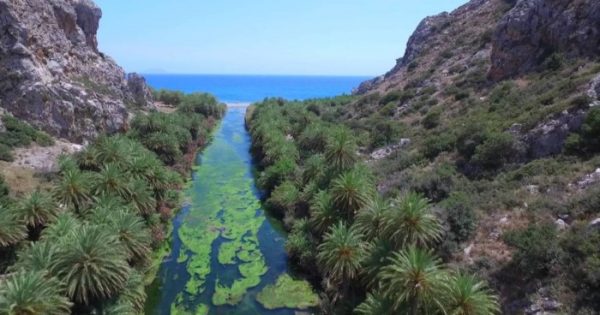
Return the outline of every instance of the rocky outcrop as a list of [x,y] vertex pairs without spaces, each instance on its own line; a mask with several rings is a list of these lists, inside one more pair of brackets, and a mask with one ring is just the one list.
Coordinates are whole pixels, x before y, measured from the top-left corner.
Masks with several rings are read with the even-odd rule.
[[572,132],[579,130],[585,118],[585,111],[581,109],[577,109],[572,111],[565,111],[558,114],[546,121],[540,124],[528,132],[524,137],[524,142],[528,144],[528,159],[536,159],[561,153],[567,138]]
[[527,72],[538,68],[544,61],[548,57],[555,53],[560,53],[568,57],[585,56],[597,56],[600,52],[600,2],[596,0],[581,0],[577,1],[555,0],[520,0],[501,20],[493,37],[492,65],[490,76],[493,80],[498,80]]
[[[489,56],[491,47],[484,45],[466,45],[467,39],[479,37],[495,27],[495,21],[499,18],[496,13],[503,8],[506,0],[472,0],[450,13],[446,12],[425,18],[418,26],[407,42],[405,53],[401,58],[397,59],[394,67],[384,75],[362,83],[354,92],[354,94],[366,94],[378,91],[380,93],[405,87],[409,85],[414,87],[415,79],[426,76],[430,76],[436,79],[424,82],[419,87],[437,86],[448,74],[448,69],[458,64],[463,64],[463,68],[474,68],[481,63],[480,56]],[[458,49],[453,49],[457,40],[462,40],[465,44]]]
[[55,136],[65,138],[75,142],[83,142],[96,136],[102,132],[114,132],[126,128],[129,114],[126,106],[151,106],[151,94],[143,79],[136,75],[128,75],[111,59],[98,51],[96,35],[102,12],[91,0],[0,0],[0,105],[14,115]]

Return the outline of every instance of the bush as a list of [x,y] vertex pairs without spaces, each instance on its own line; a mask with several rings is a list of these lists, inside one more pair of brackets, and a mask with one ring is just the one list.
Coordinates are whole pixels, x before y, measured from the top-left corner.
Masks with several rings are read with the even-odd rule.
[[272,165],[266,168],[261,174],[258,180],[259,187],[260,186],[268,191],[279,185],[286,179],[293,175],[297,167],[296,162],[291,159],[287,158],[281,158]]
[[6,199],[10,193],[10,189],[7,184],[2,175],[0,175],[0,201]]
[[595,309],[600,309],[600,229],[589,229],[584,223],[576,226],[566,235],[561,243],[569,259],[564,260],[565,266],[562,268],[567,271],[569,284],[577,294],[577,299],[579,303]]
[[517,270],[525,276],[532,277],[543,277],[547,275],[560,258],[560,250],[558,244],[558,239],[556,230],[554,225],[550,224],[543,224],[541,225],[531,225],[523,230],[509,232],[504,235],[504,239],[507,244],[515,248],[512,262]]
[[475,153],[472,158],[473,162],[489,169],[495,169],[499,168],[514,158],[517,150],[515,148],[516,143],[512,135],[505,132],[493,132],[486,135],[486,139],[481,144],[476,147]]
[[375,148],[386,145],[390,144],[398,140],[401,134],[404,129],[402,123],[392,120],[385,119],[381,119],[376,121],[370,132],[371,140],[370,147]]
[[456,141],[455,136],[449,132],[445,132],[440,134],[432,135],[426,138],[423,145],[423,152],[424,156],[430,159],[433,159],[438,156],[441,152],[450,151],[454,148],[454,145]]
[[446,210],[447,216],[447,222],[449,226],[449,233],[448,238],[458,243],[469,240],[476,228],[476,218],[471,199],[469,197],[466,193],[459,191],[452,192],[448,198],[442,202],[441,206]]
[[394,91],[387,94],[379,100],[379,104],[382,105],[386,105],[392,102],[404,103],[410,99],[415,97],[415,90],[413,89],[407,89],[403,91]]
[[415,168],[410,171],[404,183],[408,186],[403,188],[408,191],[413,191],[423,195],[432,201],[437,202],[446,198],[455,187],[457,182],[457,178],[458,174],[454,166],[450,164],[435,165],[432,169],[421,169]]
[[12,154],[12,149],[8,146],[2,143],[0,143],[0,160],[4,161],[11,162],[14,160],[14,156]]
[[300,199],[300,193],[297,187],[290,181],[286,181],[274,188],[270,196],[267,201],[267,205],[279,215],[283,216],[286,212],[294,213],[295,207]]
[[0,133],[0,143],[10,148],[27,146],[34,142],[42,146],[46,146],[53,145],[54,143],[53,139],[45,133],[34,128],[28,124],[17,119],[17,118],[7,115],[6,115],[1,118],[7,131]]
[[157,90],[153,91],[154,97],[154,99],[160,102],[162,102],[166,104],[175,106],[179,105],[184,97],[183,93],[179,91],[174,91],[163,89],[159,90]]
[[205,93],[192,93],[184,96],[177,108],[178,112],[185,113],[196,113],[204,115],[206,117],[212,116],[218,118],[219,118],[223,115],[225,111],[225,107],[221,104],[218,103],[215,97],[209,94]]
[[441,112],[438,110],[430,110],[425,116],[422,120],[421,123],[425,129],[432,129],[438,126],[440,122]]

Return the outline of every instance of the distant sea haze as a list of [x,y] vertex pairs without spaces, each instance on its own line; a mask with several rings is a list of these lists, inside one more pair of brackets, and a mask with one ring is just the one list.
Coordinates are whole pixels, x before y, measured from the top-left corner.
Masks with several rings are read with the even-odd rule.
[[275,76],[265,75],[186,75],[164,74],[143,74],[151,86],[156,89],[166,89],[179,90],[187,93],[196,92],[207,92],[213,94],[222,102],[235,103],[248,103],[260,101],[267,97],[281,97],[291,100],[303,100],[312,98],[327,97],[348,94],[362,82],[372,78],[364,76],[287,76],[279,75]]

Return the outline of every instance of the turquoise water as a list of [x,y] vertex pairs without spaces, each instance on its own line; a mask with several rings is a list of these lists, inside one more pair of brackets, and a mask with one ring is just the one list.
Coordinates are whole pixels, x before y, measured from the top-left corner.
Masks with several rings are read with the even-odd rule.
[[362,82],[371,78],[370,77],[326,76],[293,76],[219,75],[160,75],[146,74],[145,77],[150,85],[157,89],[164,88],[188,92],[195,92],[199,91],[208,92],[214,95],[222,102],[253,102],[262,100],[267,97],[281,97],[292,100],[302,100],[310,98],[327,97],[350,93]]
[[149,303],[146,314],[249,314],[292,315],[298,310],[284,307],[272,310],[265,309],[256,299],[257,294],[267,285],[274,284],[279,276],[288,273],[287,257],[284,248],[285,236],[265,215],[259,200],[259,193],[254,182],[252,158],[249,152],[250,138],[244,126],[245,108],[230,108],[215,133],[213,141],[198,158],[189,188],[184,192],[188,203],[175,218],[170,254],[163,261],[156,281],[149,291]]

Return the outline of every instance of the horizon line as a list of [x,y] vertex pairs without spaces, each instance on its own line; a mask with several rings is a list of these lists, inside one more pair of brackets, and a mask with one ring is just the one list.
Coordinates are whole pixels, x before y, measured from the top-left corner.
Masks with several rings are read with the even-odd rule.
[[355,74],[351,75],[337,74],[246,74],[224,73],[187,73],[165,72],[136,72],[142,75],[168,75],[191,76],[203,75],[206,76],[240,76],[273,77],[283,77],[287,76],[302,77],[345,77],[368,78],[375,78],[381,75],[365,75]]

